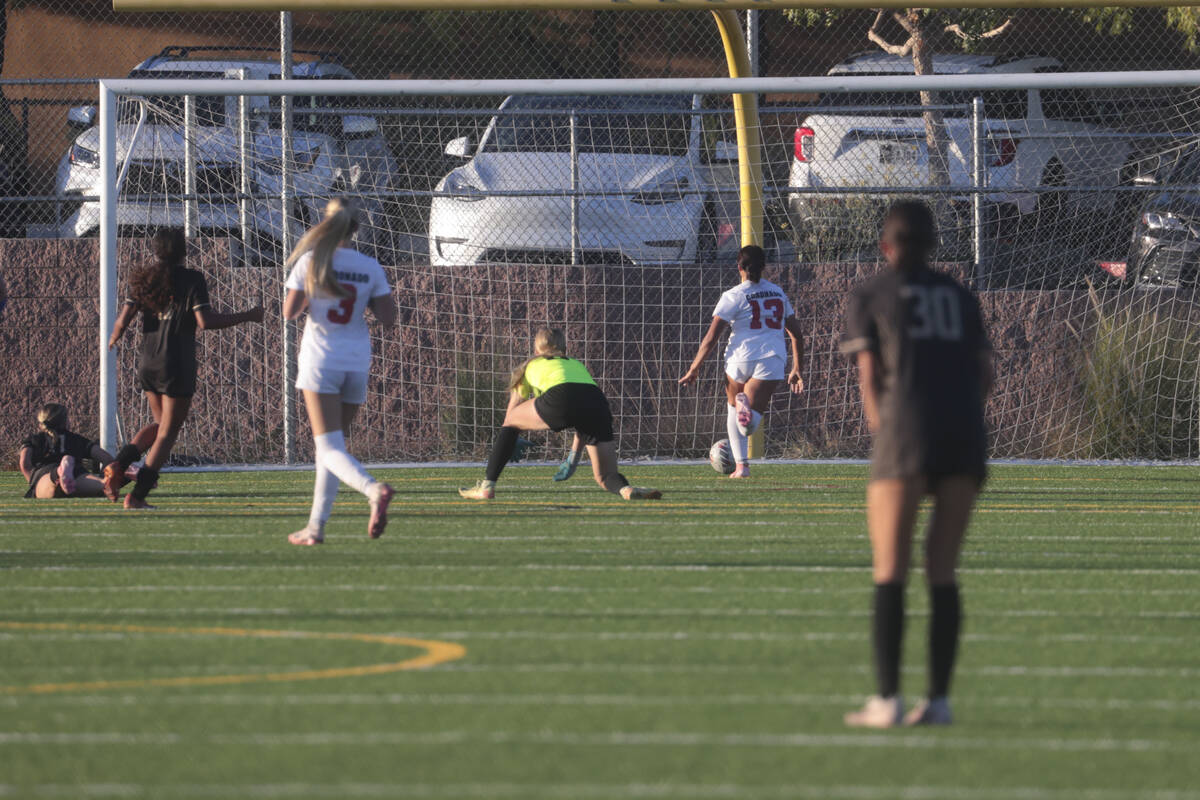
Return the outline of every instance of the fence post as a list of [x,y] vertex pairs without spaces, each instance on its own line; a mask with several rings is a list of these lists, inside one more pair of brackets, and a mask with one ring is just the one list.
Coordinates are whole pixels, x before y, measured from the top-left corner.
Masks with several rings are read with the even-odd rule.
[[580,202],[579,189],[578,137],[577,114],[576,110],[572,109],[570,115],[570,184],[571,192],[570,233],[571,240],[570,247],[570,263],[574,265],[578,264],[581,245],[580,239],[579,220]]
[[108,336],[115,322],[117,305],[116,134],[117,98],[102,80],[99,85],[100,143],[100,328],[99,335],[100,357],[99,438],[101,447],[110,452],[116,452],[118,445],[117,420],[117,354],[108,348]]
[[984,255],[984,223],[982,190],[986,184],[986,174],[984,162],[985,138],[984,120],[986,115],[982,96],[975,96],[972,101],[971,127],[972,143],[972,168],[971,172],[972,194],[971,204],[972,212],[972,234],[974,269],[974,276],[977,287],[987,286],[988,278]]
[[[249,106],[249,96],[239,93],[237,106],[238,112],[238,145],[239,161],[238,165],[239,219],[239,229],[244,253],[250,245],[250,195],[251,191],[250,174],[251,168],[249,150],[251,143],[251,136]],[[241,68],[236,71],[238,80],[248,79],[248,70]]]
[[747,9],[746,14],[746,32],[747,48],[751,77],[759,77],[761,73],[760,22],[760,12],[756,9]]
[[[283,94],[280,98],[281,116],[280,159],[281,169],[281,234],[280,241],[285,259],[293,247],[291,232],[293,193],[292,182],[293,178],[291,161],[293,157],[292,116],[293,104],[291,96]],[[284,463],[290,464],[295,462],[295,435],[293,325],[286,319],[282,320],[283,380],[283,404]],[[292,79],[292,12],[282,11],[280,15],[280,75],[283,80]]]
[[191,238],[195,236],[198,228],[198,211],[196,177],[196,144],[197,134],[196,101],[195,95],[185,95],[184,100],[184,212],[184,237]]

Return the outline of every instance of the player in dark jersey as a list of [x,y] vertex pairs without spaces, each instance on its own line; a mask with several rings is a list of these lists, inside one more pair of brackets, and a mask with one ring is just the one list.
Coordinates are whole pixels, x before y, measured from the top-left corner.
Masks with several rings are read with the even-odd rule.
[[[206,281],[201,273],[184,267],[186,241],[180,229],[165,229],[157,232],[152,239],[153,259],[136,270],[131,277],[128,297],[116,321],[109,343],[110,350],[117,344],[136,315],[142,313],[143,333],[139,365],[139,381],[146,395],[157,428],[156,435],[146,454],[145,464],[139,472],[135,487],[125,499],[126,509],[151,509],[145,498],[157,482],[158,472],[166,461],[188,414],[196,385],[197,368],[195,335],[197,330],[228,328],[241,323],[263,321],[262,307],[231,314],[218,313],[211,309]],[[119,499],[120,477],[131,463],[143,456],[138,444],[146,427],[134,438],[134,442],[122,448],[104,472],[105,494],[115,502]]]
[[510,399],[505,418],[490,455],[484,479],[473,487],[459,490],[460,496],[470,499],[494,500],[496,483],[503,469],[512,459],[522,430],[574,430],[576,434],[572,450],[576,453],[586,447],[593,469],[594,478],[602,488],[627,500],[658,500],[663,495],[657,490],[631,486],[626,478],[619,472],[612,413],[607,398],[581,362],[567,357],[565,338],[561,330],[542,328],[537,331],[534,343],[535,355],[514,371],[510,384]]
[[[983,405],[994,379],[990,348],[976,297],[952,278],[929,267],[929,259],[938,241],[933,214],[925,203],[903,200],[893,205],[885,217],[880,246],[889,268],[852,292],[841,349],[856,358],[865,413],[873,438],[871,473],[867,493],[867,517],[873,556],[874,595],[873,642],[878,691],[860,711],[846,715],[848,725],[872,727],[951,723],[947,697],[959,639],[961,604],[954,571],[976,496],[986,476],[987,440]],[[919,503],[926,494],[933,498],[933,510],[925,543],[925,566],[930,598],[928,698],[905,716],[899,688],[905,588]]]
[[[99,497],[105,493],[100,476],[90,473],[84,464],[85,460],[93,461],[102,467],[115,459],[96,442],[70,430],[68,409],[59,403],[48,403],[39,410],[37,416],[38,431],[25,438],[19,447],[19,466],[28,483],[25,498],[47,499],[71,497]],[[153,440],[155,431],[151,428],[149,437],[143,436],[141,443],[147,447]],[[136,469],[129,469],[121,480],[127,482],[136,476]]]

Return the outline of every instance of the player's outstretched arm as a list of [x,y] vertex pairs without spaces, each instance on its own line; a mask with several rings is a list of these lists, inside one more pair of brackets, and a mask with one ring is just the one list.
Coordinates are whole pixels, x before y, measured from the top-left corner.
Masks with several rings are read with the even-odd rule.
[[137,312],[137,306],[131,302],[127,302],[123,306],[115,322],[108,344],[109,350],[113,349],[123,336],[126,330],[133,319]]
[[877,400],[875,355],[869,351],[865,350],[857,353],[857,361],[860,390],[862,395],[864,409],[869,431],[875,434],[879,429],[878,404]]
[[728,322],[718,317],[713,317],[711,324],[702,341],[695,357],[686,374],[679,379],[678,383],[685,386],[694,383],[698,377],[700,369],[703,364],[716,348],[721,336],[729,326]]
[[19,467],[27,482],[31,479],[33,472],[32,450],[28,447],[22,447],[19,453]]
[[115,460],[114,456],[96,443],[91,449],[89,455],[103,467]]
[[287,320],[295,320],[308,308],[308,299],[306,294],[303,290],[293,289],[289,289],[286,294],[282,310],[283,317]]
[[792,355],[792,369],[788,376],[787,380],[791,390],[795,394],[801,394],[804,389],[804,382],[802,376],[802,372],[804,364],[805,348],[803,333],[796,315],[791,315],[785,321],[785,329],[790,340]]
[[216,330],[223,329],[246,323],[262,323],[264,316],[264,310],[260,305],[246,311],[230,313],[216,312],[207,307],[199,308],[194,311],[198,328],[202,330]]
[[388,294],[371,298],[369,305],[372,313],[382,326],[389,328],[394,326],[397,320],[398,314],[392,295]]

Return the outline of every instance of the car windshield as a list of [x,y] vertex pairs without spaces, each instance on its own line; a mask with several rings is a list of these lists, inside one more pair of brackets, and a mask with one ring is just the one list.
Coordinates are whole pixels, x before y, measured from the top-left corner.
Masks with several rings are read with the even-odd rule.
[[[148,110],[147,123],[154,125],[182,126],[184,122],[184,96],[150,96],[144,99]],[[222,127],[226,125],[225,112],[225,98],[218,96],[195,96],[196,125],[207,127]],[[129,77],[140,79],[210,79],[223,77],[223,75],[209,72],[135,71]],[[119,120],[123,123],[136,123],[140,116],[142,102],[120,102]]]
[[[569,97],[537,97],[515,98],[506,106],[505,113],[496,117],[494,127],[480,148],[485,152],[569,152],[571,148],[571,110],[575,111],[577,151],[581,153],[612,153],[658,155],[677,157],[687,156],[689,148],[691,98],[686,96],[650,96],[637,98]],[[518,113],[526,109],[536,110],[543,113]],[[565,113],[545,113],[560,110]]]
[[[817,104],[822,113],[869,116],[915,116],[920,114],[920,95],[916,92],[880,92],[829,93],[822,96]],[[942,112],[949,117],[965,117],[970,115],[970,110],[974,97],[982,96],[986,117],[993,119],[1024,119],[1027,115],[1027,92],[1022,90],[976,91],[944,91],[938,93],[938,105],[959,107]]]

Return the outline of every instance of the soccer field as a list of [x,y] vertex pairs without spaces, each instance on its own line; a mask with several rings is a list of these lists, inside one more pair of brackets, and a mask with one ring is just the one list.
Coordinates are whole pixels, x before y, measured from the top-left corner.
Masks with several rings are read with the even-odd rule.
[[[958,724],[950,729],[868,732],[845,729],[840,718],[873,688],[868,666],[869,558],[862,507],[865,467],[762,465],[744,485],[721,479],[707,467],[627,467],[631,481],[665,490],[662,503],[628,504],[602,492],[583,473],[563,486],[550,483],[551,467],[511,468],[490,505],[460,500],[453,490],[478,478],[481,470],[415,469],[384,472],[397,488],[392,527],[381,541],[365,538],[366,502],[343,491],[322,548],[289,548],[284,536],[304,523],[311,494],[311,472],[164,474],[157,513],[127,513],[104,501],[23,502],[19,474],[3,473],[0,535],[0,797],[808,798],[981,800],[1200,799],[1200,467],[996,467],[970,535],[962,577],[967,620],[954,698]],[[910,587],[904,690],[911,701],[924,690],[925,595],[918,572]]]

